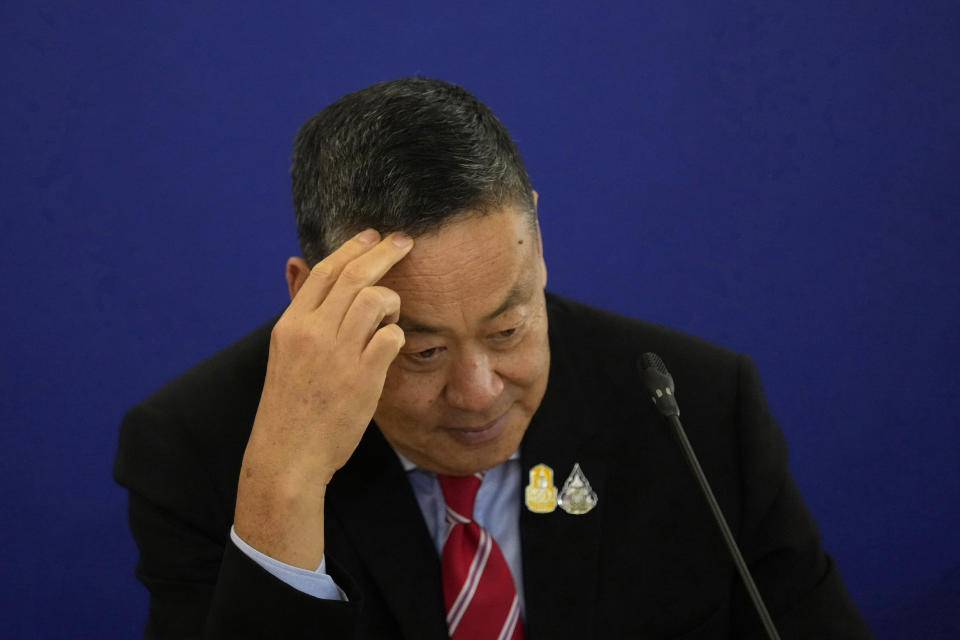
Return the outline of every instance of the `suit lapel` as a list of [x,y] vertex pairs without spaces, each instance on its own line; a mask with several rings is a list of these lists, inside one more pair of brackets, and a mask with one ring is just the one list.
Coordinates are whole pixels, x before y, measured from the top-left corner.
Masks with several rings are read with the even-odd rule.
[[338,472],[328,490],[328,506],[333,509],[357,555],[361,559],[406,638],[446,637],[445,613],[440,586],[441,580],[439,559],[402,466],[376,425],[371,424],[350,462]]
[[602,454],[592,448],[590,413],[574,376],[574,369],[566,359],[562,346],[555,343],[551,336],[552,363],[547,393],[524,438],[520,452],[523,477],[521,492],[529,481],[528,470],[540,462],[552,468],[558,493],[575,463],[579,463],[587,479],[598,496],[598,503],[590,512],[580,515],[569,514],[559,508],[548,514],[536,514],[521,506],[520,524],[526,611],[527,640],[555,637],[593,637],[599,561],[601,523],[604,512],[604,468]]

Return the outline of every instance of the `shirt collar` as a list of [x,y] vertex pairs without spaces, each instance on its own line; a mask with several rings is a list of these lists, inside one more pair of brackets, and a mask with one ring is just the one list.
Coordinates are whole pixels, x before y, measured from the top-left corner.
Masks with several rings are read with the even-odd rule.
[[[422,469],[403,455],[391,445],[391,447],[398,458],[405,472],[409,472],[418,470],[426,472],[426,470]],[[518,460],[520,456],[519,448],[506,460]]]

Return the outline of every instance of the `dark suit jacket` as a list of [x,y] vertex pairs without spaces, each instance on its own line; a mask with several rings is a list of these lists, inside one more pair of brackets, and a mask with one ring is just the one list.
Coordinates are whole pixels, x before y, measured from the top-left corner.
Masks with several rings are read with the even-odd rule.
[[[784,438],[768,412],[754,367],[746,358],[666,328],[631,320],[548,294],[549,325],[552,360],[547,393],[520,447],[523,470],[543,461],[556,471],[558,485],[578,461],[599,497],[598,505],[586,515],[522,513],[520,524],[528,638],[763,638],[762,630],[722,540],[676,442],[642,390],[635,362],[643,351],[659,352],[675,378],[685,427],[783,638],[867,638],[870,634],[847,595],[834,564],[820,546],[816,528],[789,474]],[[130,524],[141,553],[136,573],[152,594],[146,637],[221,637],[322,638],[446,638],[439,560],[401,466],[376,426],[372,424],[349,463],[336,475],[326,494],[326,552],[329,570],[351,602],[320,601],[282,584],[246,557],[229,542],[239,469],[263,383],[271,322],[189,371],[131,410],[122,426],[114,477],[130,490]]]

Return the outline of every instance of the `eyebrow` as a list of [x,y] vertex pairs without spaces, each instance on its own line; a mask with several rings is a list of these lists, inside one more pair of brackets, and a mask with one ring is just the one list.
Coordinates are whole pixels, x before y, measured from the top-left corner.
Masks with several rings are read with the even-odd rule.
[[[514,285],[497,308],[483,317],[481,322],[488,322],[510,309],[525,301],[530,296],[531,287],[528,280]],[[397,323],[405,332],[410,332],[432,334],[438,334],[446,332],[447,328],[430,324],[419,320],[401,316]]]

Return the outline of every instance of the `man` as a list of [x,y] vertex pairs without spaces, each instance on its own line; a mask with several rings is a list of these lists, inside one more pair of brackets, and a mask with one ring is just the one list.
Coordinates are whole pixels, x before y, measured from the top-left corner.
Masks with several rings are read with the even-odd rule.
[[302,256],[289,259],[286,271],[291,303],[280,317],[191,370],[130,411],[122,427],[115,476],[130,492],[130,523],[141,552],[137,573],[152,594],[146,637],[403,638],[762,638],[762,630],[715,526],[676,445],[642,391],[635,362],[642,352],[658,351],[678,381],[687,429],[783,637],[869,637],[789,476],[782,436],[768,413],[754,369],[747,359],[667,329],[616,316],[545,293],[546,272],[533,192],[514,143],[490,110],[461,88],[436,80],[412,78],[370,86],[327,107],[300,128],[293,151],[293,192]]

